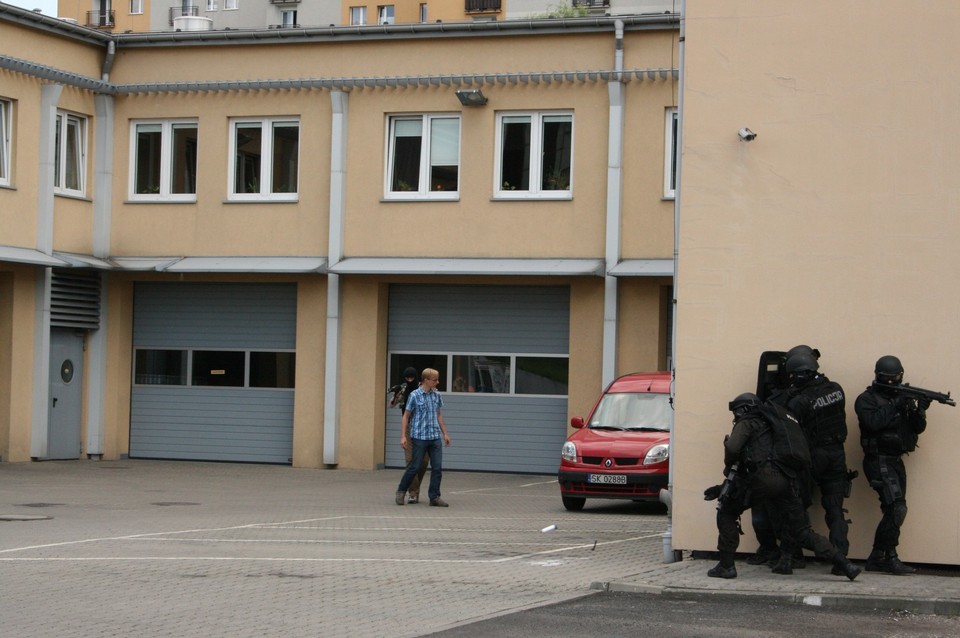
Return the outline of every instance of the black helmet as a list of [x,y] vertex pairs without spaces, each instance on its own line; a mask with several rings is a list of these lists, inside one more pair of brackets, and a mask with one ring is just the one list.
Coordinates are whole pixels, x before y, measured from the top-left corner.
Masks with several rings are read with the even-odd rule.
[[820,353],[818,349],[805,345],[797,345],[786,352],[785,360],[789,360],[794,355],[800,353],[806,354],[812,357],[817,361],[820,357]]
[[412,378],[410,377],[417,378],[417,370],[413,367],[407,367],[403,373],[403,378]]
[[878,359],[875,366],[875,381],[880,384],[887,385],[899,385],[902,380],[904,371],[901,362],[896,356],[887,355]]
[[802,386],[814,378],[819,367],[816,359],[809,354],[799,352],[787,359],[785,366],[785,370],[792,384],[796,386]]
[[735,417],[739,417],[757,409],[760,405],[761,401],[757,395],[752,393],[744,393],[739,395],[729,403],[728,407]]

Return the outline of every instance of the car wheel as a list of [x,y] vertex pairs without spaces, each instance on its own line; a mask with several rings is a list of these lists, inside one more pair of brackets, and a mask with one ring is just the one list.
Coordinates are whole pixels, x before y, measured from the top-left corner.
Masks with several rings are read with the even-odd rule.
[[571,511],[579,511],[583,509],[586,499],[582,497],[574,497],[562,496],[562,501],[566,510]]

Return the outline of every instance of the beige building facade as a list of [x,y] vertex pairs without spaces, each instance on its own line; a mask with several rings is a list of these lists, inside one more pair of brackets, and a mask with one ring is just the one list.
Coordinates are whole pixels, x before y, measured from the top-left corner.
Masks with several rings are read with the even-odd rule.
[[[955,294],[957,219],[958,125],[955,106],[960,100],[960,86],[954,73],[959,46],[951,35],[960,23],[960,7],[950,2],[872,5],[834,2],[691,0],[686,1],[679,243],[674,464],[674,546],[678,549],[715,549],[714,504],[703,501],[702,490],[721,479],[723,436],[731,430],[727,403],[738,394],[756,389],[759,353],[806,343],[821,350],[821,370],[847,391],[847,465],[861,471],[848,502],[852,558],[866,558],[880,514],[877,496],[864,479],[854,399],[872,382],[874,363],[882,355],[895,354],[904,362],[907,383],[941,391],[960,389],[957,347],[952,335],[958,313]],[[906,561],[949,564],[960,563],[960,512],[953,474],[960,442],[960,411],[934,403],[917,450],[906,457],[909,513],[904,524],[899,554]],[[755,543],[746,519],[743,551],[754,551]],[[749,143],[737,138],[742,126],[757,134]],[[825,531],[819,507],[810,511],[818,530]]]
[[401,38],[377,29],[291,33],[264,39],[263,33],[106,34],[0,4],[0,97],[5,125],[4,170],[0,186],[0,456],[5,463],[54,458],[157,458],[289,463],[297,467],[371,469],[402,466],[398,411],[388,409],[385,392],[406,365],[440,367],[453,445],[443,463],[449,468],[553,473],[570,417],[587,411],[606,382],[627,371],[669,368],[673,259],[672,145],[677,89],[678,21],[676,15],[500,27],[415,28]]

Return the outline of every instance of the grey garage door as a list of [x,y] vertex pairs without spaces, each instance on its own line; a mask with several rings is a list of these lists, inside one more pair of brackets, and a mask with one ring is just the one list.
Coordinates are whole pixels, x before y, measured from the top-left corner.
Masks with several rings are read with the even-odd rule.
[[130,457],[277,463],[291,463],[292,451],[296,325],[296,285],[285,284],[138,283],[134,294],[134,384],[132,389]]
[[[441,371],[441,389],[445,401],[444,414],[454,444],[444,450],[443,466],[448,469],[554,474],[558,468],[560,449],[566,436],[567,396],[566,383],[569,342],[569,288],[565,286],[538,287],[516,286],[441,286],[395,285],[390,288],[388,344],[392,383],[396,383],[405,365],[413,365],[419,370],[428,365]],[[400,410],[387,410],[385,461],[386,467],[403,467],[404,459],[400,445]]]

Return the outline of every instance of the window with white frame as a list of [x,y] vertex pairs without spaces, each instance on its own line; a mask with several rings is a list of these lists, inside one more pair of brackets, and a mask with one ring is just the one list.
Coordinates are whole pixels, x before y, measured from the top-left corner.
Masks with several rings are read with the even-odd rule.
[[291,118],[248,118],[231,120],[231,137],[230,141],[231,167],[230,200],[247,200],[268,199],[284,201],[296,201],[298,190],[299,139],[299,120]]
[[678,140],[678,113],[676,107],[671,107],[666,109],[665,125],[664,182],[664,198],[675,198],[676,193],[677,165],[679,159],[677,146]]
[[383,25],[390,24],[394,24],[394,5],[382,5],[378,7],[378,24]]
[[454,199],[458,196],[459,177],[460,121],[459,115],[435,115],[395,116],[389,119],[389,132],[387,166],[386,199]]
[[297,16],[298,13],[297,10],[287,9],[289,10],[281,10],[281,23],[282,27],[287,28],[295,27],[298,25]]
[[350,8],[350,25],[366,25],[366,6],[354,6]]
[[572,193],[573,168],[572,163],[573,113],[553,112],[530,112],[526,113],[498,113],[497,142],[497,158],[495,195],[504,198],[569,198]]
[[142,200],[196,201],[198,123],[194,120],[135,121],[131,128],[131,143],[130,200]]
[[207,11],[217,11],[218,9],[218,0],[207,0]]
[[239,0],[224,0],[224,10],[236,10],[239,8],[238,5]]
[[9,186],[11,178],[10,174],[11,166],[12,140],[12,103],[10,100],[0,99],[0,184]]
[[143,14],[143,0],[130,0],[129,10],[130,14]]
[[420,23],[426,23],[428,18],[428,3],[422,3],[419,5],[420,11]]
[[83,195],[85,191],[85,180],[87,145],[86,118],[64,112],[57,111],[55,134],[55,154],[54,163],[55,167],[54,184],[55,192],[74,195]]

